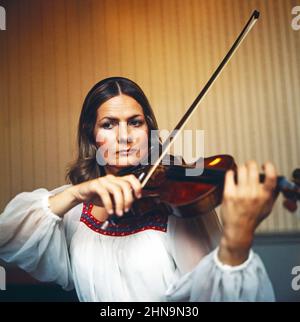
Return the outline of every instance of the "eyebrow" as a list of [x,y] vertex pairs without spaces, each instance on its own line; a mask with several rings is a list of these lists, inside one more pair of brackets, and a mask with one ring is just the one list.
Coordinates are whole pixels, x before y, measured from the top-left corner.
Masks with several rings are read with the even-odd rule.
[[[104,117],[97,122],[101,122],[102,120],[106,119],[114,121],[118,121],[119,119],[119,118],[112,116],[106,116]],[[142,114],[135,114],[135,115],[128,117],[127,120],[129,120],[139,116],[144,117]]]

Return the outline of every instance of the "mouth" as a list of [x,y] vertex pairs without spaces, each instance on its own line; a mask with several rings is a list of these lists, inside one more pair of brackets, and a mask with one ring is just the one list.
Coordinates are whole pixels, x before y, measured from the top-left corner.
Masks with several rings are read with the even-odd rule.
[[133,149],[126,149],[120,150],[116,153],[120,156],[128,156],[133,154],[137,152],[139,150],[135,149],[131,148]]

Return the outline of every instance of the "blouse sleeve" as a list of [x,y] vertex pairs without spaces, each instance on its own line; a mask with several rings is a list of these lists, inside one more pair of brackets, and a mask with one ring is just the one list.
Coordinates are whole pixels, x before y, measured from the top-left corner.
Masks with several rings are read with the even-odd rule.
[[65,228],[64,223],[76,208],[75,207],[65,214],[63,219],[52,212],[48,206],[48,200],[49,196],[60,192],[70,186],[65,185],[50,192],[44,188],[18,194],[15,198],[10,201],[0,216],[0,257],[7,262],[16,264],[36,278],[41,281],[54,282],[60,285],[65,289],[68,290],[73,288],[72,276]]
[[[216,243],[220,235],[220,231],[212,225],[208,226],[205,222],[205,218],[181,219],[172,217],[168,226],[168,246],[177,268],[173,283],[169,287],[166,293],[166,300],[171,301],[271,301],[275,300],[273,289],[265,268],[259,256],[251,250],[248,258],[245,262],[238,266],[231,266],[222,264],[218,257],[218,248]],[[212,218],[217,218],[214,212],[206,215],[206,219],[210,222]]]

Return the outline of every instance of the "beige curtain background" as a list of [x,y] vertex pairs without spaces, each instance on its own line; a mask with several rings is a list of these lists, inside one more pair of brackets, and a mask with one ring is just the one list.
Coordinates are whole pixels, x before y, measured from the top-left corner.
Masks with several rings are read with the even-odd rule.
[[[161,129],[171,130],[209,78],[255,9],[261,11],[261,18],[215,84],[186,128],[205,130],[205,156],[217,154],[232,154],[238,163],[253,159],[261,163],[267,160],[273,161],[281,174],[289,177],[293,169],[300,166],[300,112],[300,76],[300,32],[292,29],[292,8],[300,3],[291,0],[45,0],[0,0],[0,5],[6,9],[7,31],[0,31],[0,114],[1,174],[0,211],[18,192],[29,191],[42,187],[51,189],[63,184],[66,166],[75,156],[76,128],[83,100],[87,92],[94,83],[105,77],[118,75],[128,77],[140,84],[151,101]],[[280,199],[269,219],[260,227],[260,231],[300,231],[300,216],[292,215],[283,209]]]

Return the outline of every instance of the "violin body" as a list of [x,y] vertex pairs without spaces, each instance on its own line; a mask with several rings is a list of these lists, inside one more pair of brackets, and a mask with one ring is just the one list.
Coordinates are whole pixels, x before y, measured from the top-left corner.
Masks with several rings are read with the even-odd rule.
[[[209,249],[212,250],[218,245],[222,230],[222,226],[215,210],[222,200],[224,181],[224,175],[228,169],[236,170],[236,165],[233,158],[228,155],[219,155],[202,159],[204,161],[191,164],[177,165],[175,161],[170,165],[160,165],[155,172],[142,191],[142,198],[135,200],[129,212],[121,217],[114,215],[110,216],[110,224],[129,224],[131,220],[136,220],[138,216],[143,216],[160,215],[162,219],[171,215],[184,219],[197,217],[197,226],[206,242]],[[147,171],[147,167],[139,166],[139,167],[123,169],[118,175],[134,174],[137,178],[145,171]],[[203,164],[203,171],[200,175],[194,176],[190,176],[186,175],[186,169],[194,169],[196,164]],[[172,161],[177,160],[171,156]]]
[[[229,169],[236,170],[236,165],[233,158],[228,155],[220,155],[204,158],[202,163],[198,161],[194,164],[189,164],[179,165],[173,164],[166,166],[161,164],[156,171],[143,190],[142,198],[135,201],[130,212],[136,215],[146,214],[161,212],[170,215],[186,218],[206,214],[214,210],[217,206],[221,204],[224,184],[224,175]],[[200,164],[204,164],[203,172],[199,175],[195,176],[187,175],[187,170],[195,168],[195,164]],[[138,177],[145,169],[140,167],[130,172]]]

